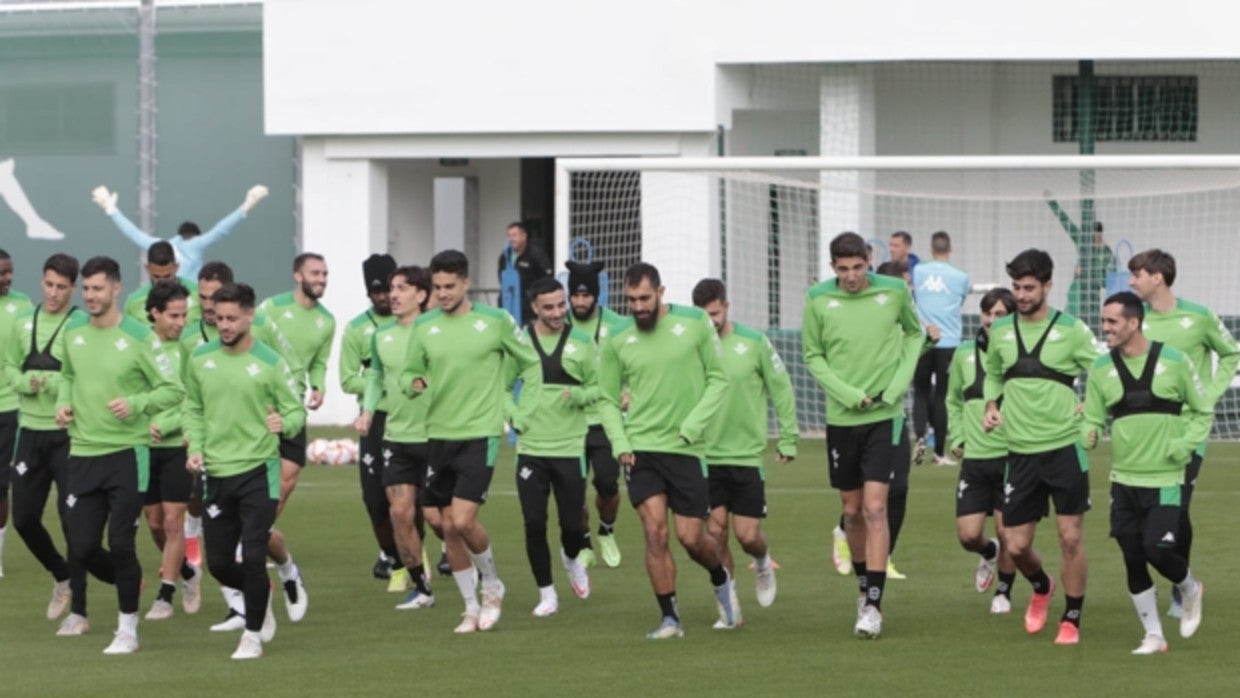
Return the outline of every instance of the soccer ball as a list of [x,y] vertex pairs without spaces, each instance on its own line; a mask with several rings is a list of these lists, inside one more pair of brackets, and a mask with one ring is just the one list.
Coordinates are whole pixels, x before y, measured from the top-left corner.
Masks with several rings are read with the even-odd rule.
[[333,440],[320,438],[313,441],[307,447],[307,459],[313,463],[329,465],[342,465],[356,463],[358,452],[357,443],[350,439],[341,439]]

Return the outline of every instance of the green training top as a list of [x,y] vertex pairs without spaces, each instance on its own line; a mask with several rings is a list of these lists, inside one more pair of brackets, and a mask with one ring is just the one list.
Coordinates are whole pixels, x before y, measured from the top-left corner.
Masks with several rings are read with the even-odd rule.
[[1008,449],[1002,426],[990,432],[983,430],[983,423],[986,401],[981,390],[974,389],[978,376],[985,380],[985,368],[977,362],[977,341],[970,340],[961,343],[955,351],[949,368],[947,389],[945,400],[951,449],[964,448],[964,457],[975,460],[1005,458]]
[[[151,324],[145,305],[153,284],[147,284],[132,292],[128,297],[122,310],[125,314],[148,326]],[[194,281],[179,276],[177,280],[188,289],[186,321],[187,326],[201,319],[201,308],[198,296],[198,286]]]
[[402,391],[402,376],[409,353],[409,343],[413,335],[413,323],[404,326],[394,319],[383,324],[373,333],[368,353],[372,358],[370,367],[367,371],[367,384],[363,402],[368,412],[385,411],[387,415],[383,439],[399,443],[424,443],[428,442],[427,419],[427,410],[431,401],[426,393],[415,399],[408,398]]
[[[60,430],[55,421],[56,404],[61,376],[61,371],[43,370],[22,370],[31,346],[31,334],[34,329],[35,310],[24,312],[17,321],[12,339],[5,347],[4,368],[6,383],[12,387],[20,397],[20,423],[23,428],[42,431]],[[39,307],[38,314],[36,345],[39,352],[46,348],[54,359],[63,362],[64,356],[63,336],[65,327],[77,318],[89,318],[83,311],[71,307],[61,314],[49,315]],[[43,381],[37,391],[31,390],[31,382],[34,377]]]
[[[80,456],[104,455],[150,443],[149,416],[174,407],[183,400],[184,390],[163,344],[150,328],[123,314],[119,325],[109,328],[97,328],[91,325],[89,316],[82,314],[70,320],[62,331],[64,357],[56,407],[72,406],[73,418],[68,427],[71,455]],[[129,404],[129,416],[124,420],[114,417],[107,404],[115,398],[124,398]]]
[[283,419],[282,431],[285,436],[295,435],[304,426],[306,413],[298,394],[294,377],[283,358],[273,349],[259,341],[254,341],[250,349],[243,353],[228,352],[217,340],[198,347],[188,359],[185,371],[187,397],[184,409],[184,427],[190,455],[203,454],[205,471],[212,477],[227,477],[247,472],[279,458],[279,438],[268,430],[266,421],[269,411],[274,409]]
[[[604,307],[598,307],[592,318],[588,320],[582,321],[572,318],[573,327],[589,337],[596,345],[615,331],[618,326],[624,322],[624,317]],[[596,405],[592,403],[586,407],[587,425],[600,425],[602,421],[600,413]]]
[[[33,307],[28,296],[16,290],[10,290],[8,294],[0,297],[0,347],[6,348],[5,354],[9,354],[7,350],[19,335],[18,328],[18,318],[29,312]],[[0,380],[0,412],[9,412],[19,409],[19,400],[17,392],[9,380]],[[27,340],[26,349],[30,346]],[[1,468],[7,464],[0,464]],[[1,356],[0,361],[5,359]]]
[[[666,313],[650,331],[639,330],[631,317],[627,317],[600,346],[600,386],[605,402],[601,407],[603,423],[616,456],[637,451],[672,453],[702,458],[706,455],[706,430],[725,403],[728,383],[720,358],[720,342],[714,327],[705,312],[695,307],[668,304]],[[625,421],[620,420],[621,387],[629,387],[630,405]]]
[[[1079,439],[1078,397],[1073,387],[1048,378],[1030,377],[1005,378],[1005,374],[1017,362],[1018,350],[1015,332],[1016,313],[996,320],[990,330],[990,343],[984,359],[985,377],[984,396],[987,401],[1003,398],[1001,408],[1009,452],[1021,454],[1041,453],[1077,443]],[[1070,380],[1088,370],[1099,356],[1092,333],[1082,321],[1068,314],[1059,314],[1054,327],[1049,325],[1056,312],[1052,309],[1046,318],[1037,322],[1020,321],[1019,326],[1022,339],[1027,351],[1032,352],[1045,332],[1046,340],[1041,352],[1040,364]]]
[[[1212,408],[1190,359],[1171,346],[1163,346],[1156,365],[1151,386],[1154,396],[1183,404],[1180,415],[1150,412],[1132,414],[1115,418],[1111,426],[1111,480],[1128,486],[1154,488],[1183,485],[1186,466],[1191,458],[1193,448],[1208,436],[1213,417]],[[1085,414],[1082,426],[1083,437],[1095,430],[1101,434],[1108,416],[1121,400],[1125,391],[1110,353],[1098,357],[1089,373],[1086,387]],[[1149,351],[1139,356],[1122,359],[1134,378],[1139,378],[1146,367]]]
[[289,356],[278,346],[301,385],[305,380],[302,371],[307,375],[309,388],[326,394],[326,370],[335,331],[335,319],[321,302],[316,302],[314,307],[307,309],[297,303],[293,292],[287,292],[265,299],[258,309],[273,320],[292,348],[293,356]]
[[378,327],[393,320],[391,316],[381,316],[376,314],[373,309],[369,309],[350,320],[343,331],[339,361],[339,371],[341,387],[344,393],[357,396],[360,407],[367,385],[366,370],[370,367],[372,359],[371,348],[373,336]]
[[794,394],[790,378],[783,362],[767,337],[758,331],[734,322],[730,333],[721,339],[721,363],[727,376],[728,386],[723,406],[707,430],[706,460],[711,465],[761,466],[767,445],[767,407],[762,393],[769,395],[780,426],[778,452],[786,457],[796,457],[798,435]]
[[[157,443],[153,438],[150,442],[151,448],[175,448],[180,447],[184,444],[183,429],[183,401],[178,404],[153,416],[149,422],[160,429],[160,439]],[[173,367],[174,373],[183,384],[185,361],[190,352],[181,342],[172,342],[164,341],[162,346]]]
[[[827,393],[827,424],[837,426],[853,426],[876,423],[901,416],[905,397],[925,342],[923,330],[907,286],[902,279],[868,274],[869,286],[854,294],[840,289],[836,278],[820,283],[809,289],[804,311],[802,333],[803,353],[806,367]],[[870,406],[864,408],[860,405],[867,396],[875,399]]]
[[[272,319],[261,311],[256,311],[250,332],[256,340],[264,343],[270,348],[275,348],[289,366],[294,375],[301,375],[292,346]],[[182,333],[180,341],[187,356],[200,346],[218,339],[219,333],[216,326],[207,324],[204,320],[199,320],[192,324],[188,324]]]
[[[518,434],[517,454],[559,458],[580,458],[584,452],[587,427],[586,408],[598,402],[601,398],[598,386],[596,349],[592,338],[572,326],[566,326],[567,338],[560,355],[559,367],[554,366],[554,354],[561,339],[560,335],[535,335],[553,371],[562,370],[565,376],[548,375],[541,361],[529,367],[521,377],[528,384],[538,376],[542,382],[540,388],[528,389],[523,385],[519,401],[513,400],[513,387],[518,377],[514,361],[506,360],[506,415]],[[579,384],[573,386],[566,381],[566,377]],[[548,384],[547,379],[560,381]]]
[[[521,371],[538,362],[538,358],[527,337],[507,312],[474,301],[469,311],[456,315],[448,315],[436,309],[422,315],[416,320],[400,385],[405,393],[416,400],[429,399],[427,422],[429,438],[437,440],[467,440],[499,436],[503,433],[503,357],[511,356]],[[412,382],[422,377],[429,386],[428,394],[417,394],[412,391]]]

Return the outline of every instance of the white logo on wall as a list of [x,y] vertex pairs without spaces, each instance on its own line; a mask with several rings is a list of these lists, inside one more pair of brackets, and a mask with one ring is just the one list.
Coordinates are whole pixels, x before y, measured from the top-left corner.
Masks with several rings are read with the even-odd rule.
[[0,157],[0,201],[4,201],[8,207],[21,221],[25,226],[25,234],[29,239],[40,240],[61,240],[66,236],[40,216],[30,201],[17,178],[15,170],[15,159]]

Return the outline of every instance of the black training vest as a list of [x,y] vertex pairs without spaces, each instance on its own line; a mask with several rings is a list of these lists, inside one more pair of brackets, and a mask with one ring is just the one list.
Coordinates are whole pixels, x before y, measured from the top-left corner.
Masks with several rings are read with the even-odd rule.
[[1056,371],[1044,365],[1040,359],[1041,352],[1046,341],[1061,314],[1059,310],[1054,312],[1047,327],[1031,352],[1027,350],[1023,341],[1019,327],[1019,318],[1014,318],[1013,323],[1018,353],[1017,360],[1004,374],[1005,381],[1015,378],[1033,378],[1050,380],[1061,384],[1069,388],[1073,387],[1075,376]]
[[974,350],[975,376],[973,383],[964,390],[963,396],[965,401],[975,400],[983,398],[983,389],[986,375],[983,363],[982,353],[987,350],[988,338],[987,334],[979,331],[975,344]]
[[1183,407],[1182,402],[1169,400],[1153,394],[1152,385],[1158,360],[1163,344],[1162,342],[1152,342],[1148,352],[1145,365],[1140,378],[1135,378],[1124,362],[1118,349],[1113,349],[1110,354],[1123,388],[1122,398],[1110,408],[1110,414],[1116,419],[1138,414],[1157,414],[1180,415]]
[[540,357],[544,384],[579,386],[581,382],[566,372],[563,366],[562,359],[563,350],[567,342],[571,328],[566,325],[551,355],[545,352],[532,325],[526,327],[535,349]]
[[35,309],[33,316],[31,333],[30,346],[22,366],[23,371],[39,370],[44,371],[60,371],[62,367],[62,362],[53,356],[51,349],[59,333],[71,315],[76,310],[76,306],[72,306],[58,325],[42,350],[38,350],[37,341],[38,319],[42,304],[38,304]]

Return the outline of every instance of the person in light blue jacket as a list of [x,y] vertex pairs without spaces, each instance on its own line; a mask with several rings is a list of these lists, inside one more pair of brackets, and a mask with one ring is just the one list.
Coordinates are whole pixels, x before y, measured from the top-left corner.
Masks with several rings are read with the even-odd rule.
[[[249,189],[241,206],[217,223],[203,235],[196,223],[186,221],[180,225],[176,235],[167,240],[174,248],[182,277],[196,278],[210,246],[230,234],[251,209],[269,194],[264,185],[255,185]],[[108,216],[123,235],[144,251],[161,239],[141,230],[117,208],[117,193],[101,186],[93,190],[92,199]]]
[[923,322],[939,328],[940,336],[934,347],[924,354],[919,361],[913,381],[914,395],[913,421],[917,443],[913,453],[915,462],[920,463],[926,454],[927,421],[934,430],[934,461],[936,465],[952,466],[957,464],[944,451],[948,443],[945,401],[949,368],[955,349],[961,342],[962,324],[962,306],[970,290],[970,282],[967,273],[949,263],[952,250],[949,233],[938,231],[931,238],[932,260],[921,262],[912,268],[912,287],[917,311]]

